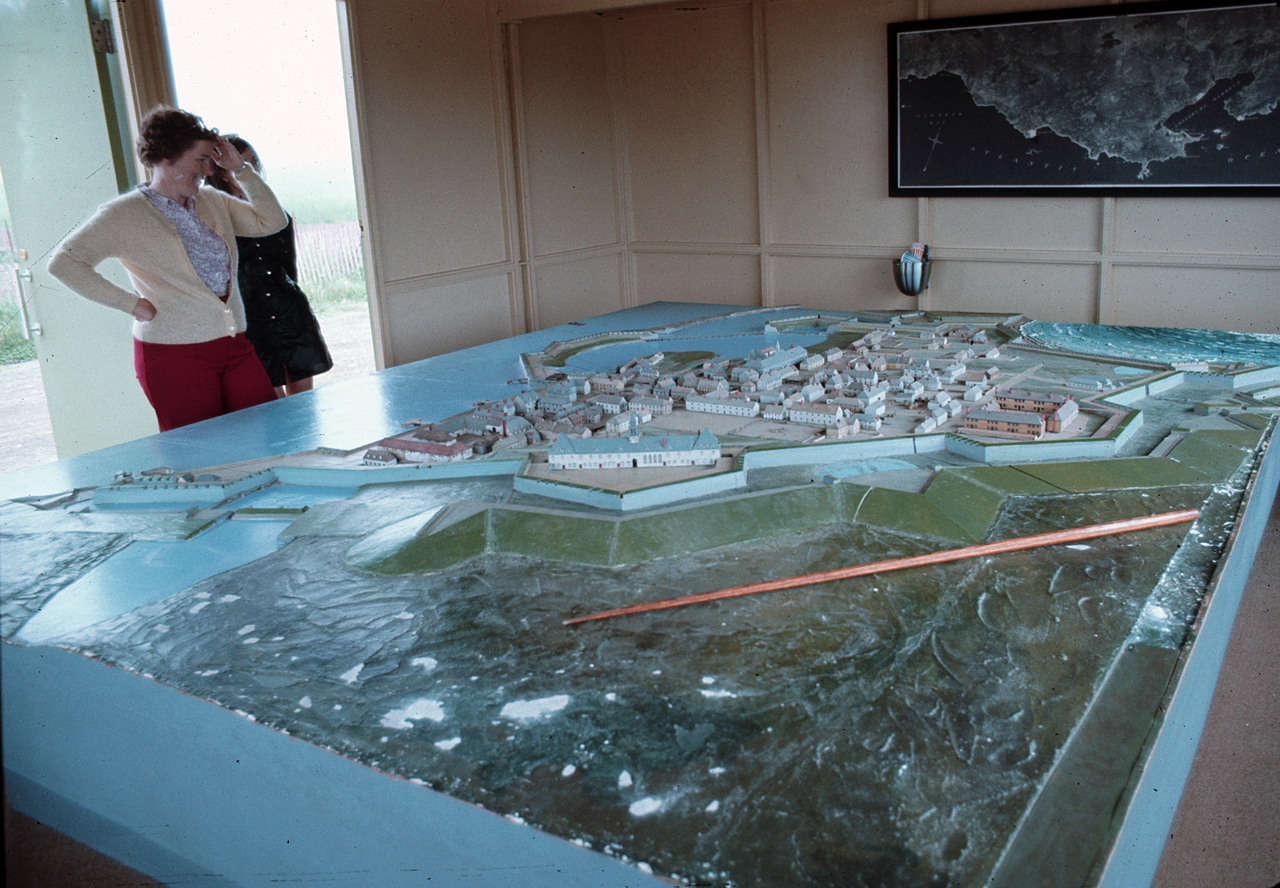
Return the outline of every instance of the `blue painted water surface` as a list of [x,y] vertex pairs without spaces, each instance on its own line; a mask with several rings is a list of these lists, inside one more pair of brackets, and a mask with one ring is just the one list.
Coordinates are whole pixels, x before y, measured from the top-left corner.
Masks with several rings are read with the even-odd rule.
[[76,631],[158,601],[210,577],[261,558],[280,548],[279,534],[293,520],[224,520],[190,540],[181,541],[136,540],[52,597],[15,635],[16,640],[37,645],[59,635]]
[[326,502],[349,499],[353,492],[352,488],[315,486],[286,484],[274,484],[268,487],[252,491],[237,499],[230,504],[233,508],[240,509],[250,507],[262,509],[304,508]]
[[567,363],[570,368],[595,372],[611,372],[636,357],[649,355],[655,352],[708,352],[721,358],[741,358],[752,350],[768,346],[790,347],[794,345],[811,346],[823,341],[829,336],[824,328],[766,334],[760,329],[765,321],[756,317],[755,322],[757,329],[753,332],[731,335],[692,335],[691,331],[682,331],[677,335],[664,335],[649,341],[636,341],[592,349],[573,356]]
[[1243,333],[1227,331],[1108,325],[1097,325],[1031,321],[1021,327],[1022,334],[1031,342],[1069,351],[1112,358],[1181,363],[1199,362],[1280,365],[1280,335]]
[[826,325],[788,329],[778,332],[764,333],[765,324],[785,324],[788,320],[811,317],[813,312],[799,312],[790,308],[773,311],[748,311],[737,314],[718,316],[677,328],[658,331],[650,338],[597,347],[574,355],[566,363],[570,369],[591,372],[611,372],[636,357],[651,355],[655,352],[707,352],[722,358],[742,357],[752,350],[768,346],[816,345],[826,339],[828,334]]

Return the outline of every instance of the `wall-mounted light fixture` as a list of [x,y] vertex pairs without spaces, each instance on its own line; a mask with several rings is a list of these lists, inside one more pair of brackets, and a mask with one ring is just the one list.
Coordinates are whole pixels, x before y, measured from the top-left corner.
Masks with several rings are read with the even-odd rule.
[[928,286],[931,268],[928,245],[915,243],[898,259],[893,260],[895,285],[904,295],[917,296]]

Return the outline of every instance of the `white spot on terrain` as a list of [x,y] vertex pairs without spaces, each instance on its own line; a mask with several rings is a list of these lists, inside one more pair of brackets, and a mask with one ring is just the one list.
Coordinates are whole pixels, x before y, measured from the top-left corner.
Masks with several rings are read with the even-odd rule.
[[438,723],[444,720],[445,715],[442,706],[438,701],[426,699],[420,699],[414,701],[404,708],[393,710],[384,715],[380,722],[382,726],[401,730],[411,728],[413,721],[430,720]]
[[629,811],[632,816],[638,817],[642,817],[650,815],[660,810],[664,807],[662,801],[653,797],[646,797],[633,803],[629,807]]
[[503,706],[500,715],[505,718],[519,720],[531,720],[545,717],[564,709],[570,701],[569,695],[556,695],[548,697],[521,701],[514,701]]

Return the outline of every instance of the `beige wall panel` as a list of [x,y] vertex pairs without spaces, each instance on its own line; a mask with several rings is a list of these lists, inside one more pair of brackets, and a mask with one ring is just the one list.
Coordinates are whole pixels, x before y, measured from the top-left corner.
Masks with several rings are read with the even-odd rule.
[[828,308],[839,311],[853,311],[863,308],[891,311],[911,311],[916,307],[915,299],[901,294],[893,284],[893,264],[886,258],[851,258],[800,256],[782,256],[773,259],[773,278],[774,296],[779,306],[794,303],[811,308]]
[[885,22],[915,18],[915,0],[871,4],[829,0],[788,0],[766,4],[765,19],[768,100],[769,178],[771,218],[768,233],[771,244],[886,245],[908,244],[916,239],[917,201],[887,197],[887,61]]
[[415,0],[380,0],[376,3],[352,3],[353,61],[363,85],[362,127],[377,254],[383,279],[391,281],[506,260],[500,152],[489,53],[490,44],[485,4],[466,2],[427,4]]
[[929,0],[930,19],[937,19],[1040,10],[1051,10],[1109,4],[1112,0],[1082,0],[1065,3],[1060,0],[980,0]]
[[922,298],[922,305],[936,310],[1022,313],[1039,320],[1081,323],[1096,323],[1098,318],[1097,294],[1098,286],[1098,268],[1091,264],[1005,263],[953,261],[947,262],[940,259],[934,262],[928,295]]
[[1228,254],[1271,256],[1280,260],[1280,227],[1278,223],[1276,201],[1268,199],[1236,198],[1199,199],[1169,199],[1117,200],[1115,219],[1115,249],[1122,251],[1150,251],[1195,254],[1222,252]]
[[894,285],[891,260],[885,259],[869,259],[818,257],[776,257],[773,261],[774,293],[777,304],[798,304],[811,308],[849,311],[859,309],[894,310],[914,310],[917,306],[916,299],[901,294]]
[[535,272],[539,327],[544,328],[622,309],[622,263],[625,259],[620,255],[611,255],[578,261],[542,265]]
[[387,295],[391,317],[395,319],[389,326],[390,352],[396,365],[402,364],[511,336],[521,331],[512,330],[510,319],[510,289],[512,285],[508,274],[434,286],[425,290],[409,290]]
[[495,4],[497,17],[501,20],[516,20],[535,17],[561,15],[578,12],[597,11],[630,6],[643,5],[635,0],[496,0]]
[[1060,250],[1096,252],[1102,249],[1102,223],[1101,198],[1002,198],[980,199],[947,198],[932,200],[932,224],[931,247],[936,251],[952,248],[1027,250]]
[[[933,287],[920,304],[935,309],[1020,311],[1052,321],[1154,323],[1275,331],[1280,247],[1276,199],[998,198],[888,199],[885,25],[926,13],[935,18],[1062,7],[1060,0],[877,0],[769,0],[652,8],[522,22],[516,29],[515,158],[503,158],[507,109],[494,95],[505,86],[499,35],[480,2],[382,0],[352,3],[354,64],[378,286],[385,293],[390,364],[516,332],[508,273],[522,260],[534,268],[532,316],[542,326],[659,298],[745,304],[800,302],[818,307],[910,307],[889,283],[889,259],[914,239],[928,239],[934,250]],[[529,256],[509,256],[507,207],[516,206],[511,169],[521,171]],[[479,265],[492,265],[493,285],[436,283]],[[766,290],[755,251],[727,255],[719,244],[763,245],[770,276]],[[596,247],[625,242],[622,281]],[[768,163],[762,175],[769,216],[761,231],[759,157]],[[546,10],[579,11],[579,0],[550,0]],[[1160,254],[1152,266],[1134,266],[1144,253]],[[756,120],[758,94],[766,120]]]
[[760,260],[754,255],[681,254],[675,253],[641,253],[636,256],[639,304],[655,301],[686,301],[759,306],[761,301]]
[[526,23],[519,27],[524,162],[527,175],[530,240],[534,256],[615,243],[619,240],[619,214],[616,200],[613,125],[613,116],[605,62],[604,23],[600,18],[579,16]]
[[1114,274],[1115,322],[1128,325],[1169,326],[1202,329],[1223,329],[1249,333],[1280,334],[1280,272],[1275,269],[1230,269],[1126,266],[1116,268]]
[[759,244],[759,229],[752,15],[750,5],[629,16],[621,21],[625,84],[625,105],[635,239],[646,242]]

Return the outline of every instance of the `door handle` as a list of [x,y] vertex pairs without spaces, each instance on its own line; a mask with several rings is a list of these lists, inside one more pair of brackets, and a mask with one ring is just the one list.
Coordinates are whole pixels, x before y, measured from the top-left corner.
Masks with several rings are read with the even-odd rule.
[[32,282],[33,276],[29,268],[20,268],[17,272],[19,296],[19,310],[24,338],[30,340],[32,337],[42,335],[42,328],[40,324],[33,320],[28,309],[27,289],[23,284]]

